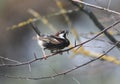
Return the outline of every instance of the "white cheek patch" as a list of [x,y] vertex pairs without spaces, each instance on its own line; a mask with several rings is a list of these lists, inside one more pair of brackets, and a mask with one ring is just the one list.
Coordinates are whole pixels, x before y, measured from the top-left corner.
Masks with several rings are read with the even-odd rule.
[[59,37],[64,39],[64,34],[63,33],[59,35]]

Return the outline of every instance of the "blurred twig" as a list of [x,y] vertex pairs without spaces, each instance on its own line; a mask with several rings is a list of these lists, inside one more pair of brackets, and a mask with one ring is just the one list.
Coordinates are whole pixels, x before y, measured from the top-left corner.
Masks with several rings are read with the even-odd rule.
[[[94,14],[90,9],[85,9],[84,7],[80,8],[82,7],[75,2],[72,1],[79,1],[80,0],[75,0],[71,1],[72,0],[70,0],[73,5],[75,5],[76,6],[89,16],[94,23],[100,30],[104,30],[105,27],[102,25]],[[108,38],[108,39],[114,43],[118,42],[109,32],[105,31],[104,33]],[[94,7],[100,9],[101,8],[102,10],[102,7],[101,7],[94,5],[86,3],[82,1],[80,1],[80,5],[81,4],[88,5],[86,6]],[[118,48],[120,48],[120,45],[117,45]],[[104,9],[105,9],[105,8],[104,7]],[[109,9],[108,8],[108,10],[109,10]]]
[[[59,54],[63,52],[67,52],[75,48],[81,47],[85,44],[93,40],[99,36],[104,33],[107,35],[105,36],[111,37],[109,35],[104,32],[106,32],[111,28],[112,28],[116,25],[120,23],[120,20],[115,22],[116,23],[111,24],[109,27],[105,28],[101,25],[95,16],[94,17],[92,12],[87,10],[83,10],[83,4],[87,6],[88,6],[102,10],[120,15],[120,13],[109,9],[110,4],[109,6],[108,4],[108,8],[104,8],[99,6],[97,6],[83,2],[84,1],[73,0],[76,1],[80,3],[82,3],[80,7],[81,8],[78,8],[74,10],[70,10],[68,11],[64,10],[64,9],[60,3],[58,3],[58,5],[61,9],[62,10],[58,13],[52,14],[45,17],[43,17],[38,13],[36,11],[32,10],[29,11],[35,18],[30,19],[26,21],[22,22],[17,25],[13,25],[15,26],[8,28],[10,29],[14,29],[20,27],[21,27],[30,23],[36,20],[41,20],[44,24],[50,26],[48,27],[53,28],[52,31],[53,29],[54,31],[54,26],[51,25],[48,21],[46,17],[50,17],[52,16],[59,15],[63,14],[63,15],[68,23],[70,28],[72,28],[73,27],[71,22],[69,18],[66,14],[67,13],[71,13],[71,12],[80,10],[80,9],[90,16],[91,19],[93,19],[93,21],[98,21],[95,24],[101,28],[101,32],[100,32],[93,37],[88,40],[78,44],[76,44],[76,41],[74,46],[67,49],[62,50],[48,55],[47,54],[47,58],[51,57],[55,55]],[[106,54],[111,51],[111,50],[117,46],[119,46],[120,49],[120,42],[119,42],[116,40],[112,38],[114,43],[115,43],[114,45],[103,54],[97,54],[98,57],[95,58],[91,60],[76,67],[74,67],[63,72],[59,73],[57,73],[54,75],[43,77],[35,77],[37,78],[31,77],[20,77],[12,76],[4,75],[0,75],[2,77],[11,78],[18,79],[22,79],[29,80],[27,79],[33,80],[37,80],[44,79],[53,78],[61,75],[65,75],[80,68],[85,66],[99,59],[104,59],[108,61],[113,62],[117,64],[120,64],[120,61],[116,61],[116,59],[111,57],[107,57]],[[11,61],[14,62],[18,63],[16,64],[1,64],[0,67],[4,67],[4,66],[8,67],[12,67],[25,65],[29,65],[29,70],[31,73],[31,63],[35,62],[39,60],[43,60],[44,59],[43,57],[39,58],[34,54],[35,59],[32,59],[32,60],[20,63],[21,62],[15,61],[7,58],[3,58],[1,59]],[[90,55],[96,56],[92,53]],[[83,52],[81,53],[86,53],[87,51]],[[110,1],[112,0],[108,0]]]
[[[12,62],[20,64],[21,62],[11,59],[4,57],[0,56],[0,59],[2,59]],[[4,64],[3,63],[3,65],[4,65]]]
[[77,40],[79,43],[80,41],[80,39],[77,31],[72,24],[72,23],[68,15],[66,15],[68,14],[64,12],[68,11],[63,7],[63,3],[59,0],[55,0],[58,7],[60,8],[61,12],[61,13],[65,19],[66,23],[67,21],[68,27]]
[[120,44],[120,42],[117,42],[114,46],[109,49],[103,54],[98,57],[87,62],[73,68],[60,73],[58,73],[55,75],[43,77],[33,78],[35,77],[20,77],[12,76],[4,75],[0,75],[0,76],[8,78],[20,79],[29,80],[38,80],[45,79],[52,78],[52,79],[61,75],[65,75],[80,68],[85,66],[86,65],[87,65],[101,58],[109,52],[116,47],[116,45]]
[[[112,28],[116,25],[120,23],[120,20],[116,21],[116,22],[112,24],[108,27],[103,30],[96,35],[90,39],[81,43],[67,49],[62,50],[48,55],[46,55],[46,58],[48,58],[61,53],[63,52],[67,52],[77,47],[80,47],[85,44],[93,40],[99,36],[106,31]],[[13,67],[18,66],[30,64],[38,60],[43,60],[45,58],[43,57],[39,58],[36,58],[29,61],[18,64],[8,64],[0,65],[0,67],[6,66],[8,67],[12,67],[15,66]],[[116,44],[119,45],[120,45],[120,44]]]
[[46,25],[53,31],[56,32],[56,27],[53,26],[46,18],[41,16],[39,13],[32,9],[29,9],[28,12],[34,16],[34,17],[38,19],[35,20],[39,19],[40,20]]
[[[14,25],[12,26],[7,28],[8,30],[15,29],[22,27],[34,21],[35,20],[39,20],[38,16],[37,18],[31,18],[25,21],[23,21],[17,24],[18,25]],[[80,6],[83,7],[83,5],[82,4],[95,8],[102,10],[104,10],[108,12],[115,13],[115,14],[120,15],[120,13],[115,11],[111,10],[98,6],[86,3],[82,1],[77,0],[72,0],[74,1],[81,3]],[[49,14],[43,17],[47,18],[60,15],[63,14],[75,12],[81,10],[78,8],[76,8],[72,10],[62,11],[55,13]],[[69,1],[73,1],[71,0],[69,0]]]
[[[37,20],[41,20],[41,18],[37,17],[33,18],[31,18],[25,21],[23,21],[15,25],[11,25],[13,26],[7,28],[7,30],[11,30],[15,29],[20,28],[31,23],[32,22],[36,21]],[[62,11],[55,13],[49,14],[45,16],[41,17],[44,18],[46,18],[44,19],[49,18],[54,16],[58,16],[63,14],[75,12],[79,10],[77,7],[76,9],[64,11]],[[36,12],[36,11],[35,10],[35,12]]]
[[101,10],[102,10],[112,13],[119,15],[120,15],[120,13],[116,11],[105,8],[104,8],[100,6],[95,5],[84,2],[80,0],[71,0],[82,4],[83,4],[87,6]]

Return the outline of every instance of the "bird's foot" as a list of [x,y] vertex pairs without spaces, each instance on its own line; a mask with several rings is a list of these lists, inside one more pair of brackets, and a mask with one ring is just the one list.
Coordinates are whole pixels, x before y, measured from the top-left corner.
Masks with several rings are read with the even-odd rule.
[[44,60],[47,60],[48,57],[45,55],[43,57]]

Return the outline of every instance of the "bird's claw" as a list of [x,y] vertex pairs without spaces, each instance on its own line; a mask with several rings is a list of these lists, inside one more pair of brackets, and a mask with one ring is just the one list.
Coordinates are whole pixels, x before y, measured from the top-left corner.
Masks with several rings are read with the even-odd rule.
[[45,59],[49,58],[45,55],[43,57],[43,59],[47,60]]

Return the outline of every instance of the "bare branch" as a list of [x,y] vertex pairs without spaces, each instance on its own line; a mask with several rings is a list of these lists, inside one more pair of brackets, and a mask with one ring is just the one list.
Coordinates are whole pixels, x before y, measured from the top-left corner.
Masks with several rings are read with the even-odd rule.
[[74,76],[73,79],[77,84],[81,84],[80,83]]
[[120,15],[120,13],[116,11],[105,8],[104,8],[100,6],[98,6],[84,2],[80,0],[72,0],[74,1],[85,5],[90,7],[97,8],[97,9],[106,11],[112,13],[119,15]]
[[11,59],[0,56],[0,59],[2,59],[12,62],[20,64],[21,62]]
[[[94,13],[89,9],[84,8],[84,6],[82,7],[75,2],[74,2],[71,0],[70,1],[72,4],[80,9],[82,10],[80,11],[82,11],[89,16],[89,17],[100,30],[104,30],[105,27],[101,24]],[[114,43],[118,42],[117,41],[116,38],[113,37],[109,32],[105,31],[104,33],[108,39]],[[118,45],[117,45],[118,49],[120,46]],[[110,0],[109,3],[111,2]]]
[[[76,45],[70,48],[66,49],[53,53],[46,56],[46,58],[48,58],[63,52],[67,52],[71,50],[72,49],[77,48],[75,47],[80,47],[85,44],[91,41],[99,36],[104,32],[110,29],[111,28],[112,28],[116,25],[120,23],[120,20],[119,20],[115,22],[111,25],[100,32],[96,35],[90,39],[86,41]],[[8,67],[12,67],[24,65],[30,64],[39,60],[44,60],[44,57],[40,57],[42,58],[33,59],[29,61],[18,64],[8,64],[0,65],[0,67],[7,66]],[[119,43],[118,45],[120,45]]]
[[107,9],[109,9],[110,8],[111,0],[108,0]]
[[18,77],[14,76],[0,75],[0,76],[8,78],[20,79],[29,80],[36,80],[45,79],[54,78],[61,75],[65,75],[80,68],[85,66],[99,59],[100,59],[109,52],[116,47],[116,45],[120,44],[120,42],[117,42],[117,43],[103,54],[98,57],[87,62],[78,66],[71,69],[67,70],[64,72],[62,72],[52,76],[40,77],[36,78],[28,77]]
[[30,73],[32,71],[31,66],[31,64],[28,65],[29,71]]

